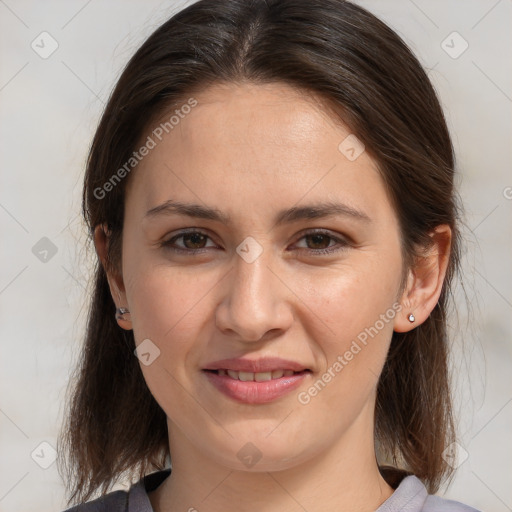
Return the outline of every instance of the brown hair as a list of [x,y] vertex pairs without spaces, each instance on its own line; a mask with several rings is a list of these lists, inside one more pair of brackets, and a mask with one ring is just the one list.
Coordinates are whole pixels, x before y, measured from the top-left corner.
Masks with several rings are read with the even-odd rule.
[[[449,381],[446,312],[451,283],[459,263],[458,207],[454,190],[454,156],[451,140],[437,96],[422,66],[399,36],[385,24],[363,8],[342,0],[201,0],[179,12],[157,29],[131,58],[111,95],[90,148],[83,191],[83,213],[92,240],[95,226],[105,223],[110,231],[106,267],[120,273],[125,188],[128,177],[111,188],[106,199],[99,198],[97,192],[129,158],[146,132],[149,121],[212,84],[221,82],[284,83],[322,98],[361,141],[378,164],[399,220],[405,265],[412,264],[416,247],[427,246],[433,229],[440,224],[450,225],[453,235],[449,265],[441,296],[429,319],[408,333],[393,333],[390,349],[378,386],[375,416],[375,441],[387,463],[420,477],[432,493],[451,471],[441,454],[454,437]],[[151,470],[164,468],[169,452],[166,416],[146,386],[134,349],[133,331],[125,331],[117,325],[105,270],[98,259],[83,351],[73,384],[69,413],[59,440],[61,447],[60,460],[72,501],[88,500],[99,489],[103,494],[124,474],[142,476]],[[393,472],[382,470],[392,486]]]

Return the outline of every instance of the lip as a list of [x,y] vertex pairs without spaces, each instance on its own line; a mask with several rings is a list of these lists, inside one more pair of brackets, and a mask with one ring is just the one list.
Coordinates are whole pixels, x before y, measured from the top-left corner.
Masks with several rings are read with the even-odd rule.
[[249,372],[253,373],[268,372],[276,370],[292,370],[296,372],[299,372],[310,369],[307,366],[297,362],[274,357],[268,357],[255,360],[240,358],[233,358],[220,360],[209,363],[202,369],[207,370],[231,369],[229,370]]
[[213,386],[218,390],[230,398],[238,402],[248,404],[262,404],[274,401],[295,389],[310,375],[310,371],[304,371],[293,375],[267,381],[242,381],[234,379],[226,375],[220,375],[212,371],[204,370],[202,372]]

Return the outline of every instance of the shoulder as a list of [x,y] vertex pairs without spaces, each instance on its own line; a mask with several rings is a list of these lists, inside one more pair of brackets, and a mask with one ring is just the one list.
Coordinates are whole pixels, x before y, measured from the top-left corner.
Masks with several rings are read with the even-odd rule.
[[78,505],[68,509],[65,512],[124,512],[128,511],[128,491],[114,491],[92,501]]
[[467,505],[463,504],[459,502],[446,499],[433,495],[429,495],[426,500],[424,505],[421,511],[426,512],[480,512],[479,511]]
[[393,494],[378,508],[376,512],[395,512],[407,510],[409,512],[480,512],[471,507],[458,502],[446,499],[433,495],[429,495],[423,483],[415,475],[410,475],[403,478]]
[[171,471],[169,467],[169,469],[158,471],[145,476],[135,483],[126,491],[122,490],[114,491],[89,502],[77,505],[64,511],[65,512],[153,512],[149,498],[147,493],[155,489],[170,475]]

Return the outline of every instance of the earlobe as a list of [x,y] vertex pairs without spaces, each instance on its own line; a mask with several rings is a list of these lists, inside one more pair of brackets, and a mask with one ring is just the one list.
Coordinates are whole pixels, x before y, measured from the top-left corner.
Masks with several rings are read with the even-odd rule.
[[440,297],[449,261],[451,242],[451,228],[447,225],[439,225],[430,233],[431,243],[419,253],[415,260],[414,266],[409,270],[408,281],[400,302],[402,309],[395,319],[394,332],[407,332],[422,324],[429,316],[436,305]]
[[[131,317],[130,312],[128,308],[122,307],[117,307],[116,310],[115,316],[118,323],[121,327],[126,328],[123,326],[130,324],[131,326]],[[119,322],[124,322],[127,324],[122,324]]]
[[107,262],[107,252],[110,232],[105,224],[101,224],[96,226],[94,233],[94,242],[96,251],[107,276],[108,283],[112,298],[116,306],[115,317],[119,326],[127,331],[132,329],[131,315],[126,305],[127,303],[122,276],[115,275],[108,269]]
[[394,327],[394,332],[407,332],[415,328],[417,324],[416,317],[414,313],[414,305],[411,299],[415,285],[415,276],[412,270],[408,270],[407,282],[400,301],[400,309],[397,315],[395,316]]

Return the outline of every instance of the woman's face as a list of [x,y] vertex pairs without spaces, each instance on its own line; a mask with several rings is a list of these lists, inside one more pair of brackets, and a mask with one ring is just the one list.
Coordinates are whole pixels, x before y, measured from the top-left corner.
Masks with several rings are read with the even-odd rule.
[[[402,265],[398,222],[376,165],[357,140],[302,94],[282,84],[260,85],[218,85],[194,96],[197,105],[164,115],[162,123],[175,114],[169,133],[157,138],[159,120],[148,134],[155,144],[132,172],[127,190],[122,252],[123,293],[131,318],[143,373],[150,390],[167,415],[171,439],[182,439],[199,453],[233,469],[282,470],[310,459],[345,439],[358,443],[372,438],[376,386],[398,316]],[[166,203],[168,207],[148,212]]]

